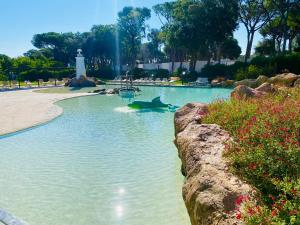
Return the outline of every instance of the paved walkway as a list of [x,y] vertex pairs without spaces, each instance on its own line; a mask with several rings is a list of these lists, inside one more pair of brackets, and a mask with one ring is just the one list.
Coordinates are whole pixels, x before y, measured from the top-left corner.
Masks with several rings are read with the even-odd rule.
[[81,93],[55,94],[51,94],[37,93],[32,90],[21,90],[15,91],[0,92],[0,136],[11,133],[42,124],[51,120],[62,114],[63,110],[53,103],[61,100],[71,98],[83,96],[93,95],[95,94]]

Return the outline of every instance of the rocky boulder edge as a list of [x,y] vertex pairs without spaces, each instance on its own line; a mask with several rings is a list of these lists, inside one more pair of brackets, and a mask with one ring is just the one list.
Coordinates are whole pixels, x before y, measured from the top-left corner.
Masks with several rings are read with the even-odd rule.
[[176,112],[175,117],[175,144],[178,149],[179,156],[182,162],[182,171],[186,179],[183,188],[183,196],[191,221],[192,225],[235,225],[244,224],[235,217],[235,202],[238,197],[242,195],[254,195],[255,193],[251,187],[229,172],[227,164],[223,156],[224,148],[225,150],[224,142],[230,140],[229,134],[217,125],[201,124],[201,120],[208,110],[208,105],[197,103],[190,103],[185,106]]

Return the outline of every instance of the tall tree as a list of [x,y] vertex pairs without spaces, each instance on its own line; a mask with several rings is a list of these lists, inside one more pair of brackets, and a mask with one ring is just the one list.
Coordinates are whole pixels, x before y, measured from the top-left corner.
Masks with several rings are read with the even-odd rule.
[[167,2],[153,6],[153,10],[161,22],[162,27],[161,30],[160,35],[159,33],[160,38],[164,43],[165,48],[164,49],[165,53],[167,53],[172,63],[172,73],[174,70],[174,66],[176,58],[176,53],[180,52],[177,41],[176,40],[172,34],[177,30],[178,24],[175,24],[174,11],[177,2],[173,1],[175,2]]
[[160,32],[158,29],[150,29],[152,30],[148,33],[147,38],[149,42],[143,44],[141,48],[141,57],[143,61],[155,63],[162,61],[164,55],[161,50],[162,42],[162,41],[159,36]]
[[164,3],[155,5],[154,7],[153,5],[153,10],[158,17],[162,25],[163,26],[167,26],[173,23],[174,15],[173,16],[174,7],[176,3],[177,2],[166,2]]
[[241,23],[245,26],[247,33],[247,44],[245,58],[245,62],[247,62],[251,55],[251,54],[253,43],[255,33],[259,30],[266,24],[267,24],[270,19],[270,15],[267,10],[264,4],[264,0],[239,0],[240,13],[239,18]]
[[71,33],[60,33],[50,32],[48,33],[38,34],[34,35],[32,42],[32,43],[36,48],[41,49],[48,49],[52,51],[54,59],[57,61],[63,62],[66,65],[71,62],[74,61],[74,55],[76,55],[77,48],[81,48],[82,43],[80,39],[80,35],[78,32],[77,34]]
[[289,25],[289,19],[291,15],[292,14],[300,10],[299,6],[300,2],[299,0],[266,0],[267,5],[269,9],[273,11],[275,15],[279,20],[279,23],[282,29],[282,33],[281,37],[282,41],[282,51],[285,52],[287,48],[287,44],[290,39],[291,42],[291,36],[292,34]]
[[101,67],[108,66],[115,66],[116,62],[115,63],[116,49],[116,25],[96,25],[92,27],[91,32],[86,33],[82,35],[83,42],[82,47],[89,65],[91,69],[96,70]]
[[137,57],[141,44],[142,39],[146,36],[146,21],[151,18],[151,13],[150,9],[146,8],[125,7],[118,15],[118,30],[120,34],[121,45],[124,59],[132,68],[135,66]]
[[209,63],[215,52],[217,52],[216,57],[220,61],[221,55],[221,48],[223,43],[226,38],[231,37],[238,24],[237,25],[238,15],[238,4],[237,0],[232,0],[224,1],[218,0],[214,1],[208,0],[201,0],[197,1],[191,0],[182,0],[177,2],[174,12],[175,24],[178,24],[173,36],[177,38],[178,45],[187,48],[190,60],[190,69],[194,71],[197,59],[202,55],[207,57]]
[[238,44],[238,42],[235,38],[231,37],[227,37],[224,41],[221,46],[221,51],[220,53],[223,58],[227,58],[232,60],[238,58],[240,55],[242,51],[241,52],[241,48]]

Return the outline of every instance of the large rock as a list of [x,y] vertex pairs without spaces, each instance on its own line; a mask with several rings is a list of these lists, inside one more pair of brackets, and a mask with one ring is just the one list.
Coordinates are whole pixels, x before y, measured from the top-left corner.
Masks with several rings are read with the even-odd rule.
[[238,85],[231,94],[231,97],[235,99],[241,99],[254,98],[252,97],[257,98],[261,97],[267,93],[249,87],[244,85]]
[[291,87],[294,85],[295,81],[297,81],[300,77],[300,76],[292,73],[284,73],[282,74],[276,75],[276,76],[269,79],[268,82],[276,85],[280,85],[284,86]]
[[269,78],[267,76],[261,75],[256,79],[256,85],[261,86],[259,85],[263,85],[262,84],[267,82]]
[[188,124],[189,125],[191,123],[196,123],[201,122],[202,117],[208,113],[208,106],[207,104],[197,103],[189,103],[179,110],[177,112],[175,115],[175,132],[178,133],[184,130]]
[[207,107],[202,104],[189,104],[176,112],[175,116],[176,138],[175,143],[178,149],[179,155],[182,161],[182,169],[183,173],[186,177],[185,183],[183,187],[183,196],[191,221],[192,225],[226,225],[243,224],[240,220],[236,219],[235,204],[237,198],[242,195],[251,195],[254,193],[252,188],[230,172],[223,156],[224,150],[224,142],[230,140],[229,134],[216,125],[201,124],[195,120],[199,115],[198,111],[205,112]]
[[273,86],[272,84],[268,83],[264,83],[257,88],[255,90],[260,92],[271,93],[275,92],[276,90]]
[[96,87],[96,83],[93,79],[82,76],[79,79],[75,78],[73,78],[68,82],[64,85],[66,86],[71,87]]
[[221,86],[225,88],[232,87],[234,86],[234,81],[232,80],[228,80],[221,82]]
[[247,79],[239,81],[238,81],[234,83],[235,88],[236,87],[242,85],[247,86],[252,88],[256,88],[258,86],[256,80],[257,79]]
[[300,78],[298,79],[294,82],[294,87],[300,87]]

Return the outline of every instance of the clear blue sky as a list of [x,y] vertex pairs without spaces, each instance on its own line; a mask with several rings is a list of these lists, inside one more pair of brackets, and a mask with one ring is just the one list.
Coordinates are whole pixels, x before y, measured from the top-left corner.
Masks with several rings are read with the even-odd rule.
[[[0,27],[0,54],[6,54],[12,57],[21,55],[28,50],[33,48],[31,41],[34,34],[45,32],[78,32],[88,31],[94,24],[110,24],[116,21],[117,12],[121,10],[124,6],[151,7],[156,4],[165,2],[165,0],[1,0]],[[245,31],[242,26],[234,35],[239,41],[240,46],[245,50],[246,40]],[[151,20],[148,22],[151,27],[159,27],[160,23],[153,13]]]

